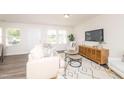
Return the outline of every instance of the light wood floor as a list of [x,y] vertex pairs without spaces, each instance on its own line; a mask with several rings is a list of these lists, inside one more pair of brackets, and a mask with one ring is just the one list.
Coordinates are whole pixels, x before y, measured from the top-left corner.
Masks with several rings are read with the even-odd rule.
[[4,58],[4,62],[2,63],[0,63],[0,79],[25,79],[26,77],[26,65],[28,58],[28,54],[24,54],[24,55],[8,56]]

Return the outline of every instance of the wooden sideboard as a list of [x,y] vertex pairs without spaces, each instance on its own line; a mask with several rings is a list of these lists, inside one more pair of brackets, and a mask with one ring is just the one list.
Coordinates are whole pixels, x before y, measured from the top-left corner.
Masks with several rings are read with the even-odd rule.
[[84,45],[80,46],[79,47],[79,54],[95,62],[99,64],[107,64],[108,60],[109,52],[109,50],[104,48],[97,48]]

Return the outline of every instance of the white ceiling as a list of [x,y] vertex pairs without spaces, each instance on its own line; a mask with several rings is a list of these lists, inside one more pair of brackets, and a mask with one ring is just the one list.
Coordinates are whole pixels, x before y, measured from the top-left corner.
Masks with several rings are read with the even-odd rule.
[[65,17],[64,19],[64,14],[0,14],[0,21],[6,22],[10,22],[23,23],[37,24],[50,25],[55,25],[70,26],[74,26],[82,23],[90,18],[97,16],[96,14],[70,14],[70,17],[66,19]]

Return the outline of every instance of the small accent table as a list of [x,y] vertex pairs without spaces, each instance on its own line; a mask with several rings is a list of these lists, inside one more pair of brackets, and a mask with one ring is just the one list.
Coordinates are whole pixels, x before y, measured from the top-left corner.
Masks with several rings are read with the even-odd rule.
[[[80,56],[77,52],[71,51],[67,51],[63,52],[65,53],[65,62],[64,73],[63,77],[64,76],[65,79],[66,77],[66,72],[68,65],[72,66],[73,67],[77,67],[75,68],[81,67],[82,63],[82,56]],[[74,63],[79,63],[79,65],[74,65]],[[67,61],[67,59],[68,57],[69,61]]]
[[75,55],[79,53],[76,51],[70,50],[68,51],[64,51],[65,55],[65,61],[67,61],[68,56],[71,55]]
[[[69,65],[73,67],[80,67],[82,64],[82,56],[78,55],[70,55],[67,57],[71,60],[69,60]],[[79,63],[79,65],[78,66],[72,65],[75,63]]]

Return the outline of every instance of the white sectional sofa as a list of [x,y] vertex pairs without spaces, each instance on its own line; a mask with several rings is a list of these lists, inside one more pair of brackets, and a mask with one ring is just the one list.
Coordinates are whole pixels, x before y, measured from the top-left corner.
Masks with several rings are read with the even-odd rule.
[[44,57],[44,58],[32,60],[33,61],[30,60],[27,64],[27,78],[30,79],[45,79],[56,78],[59,71],[59,58],[57,57]]
[[124,62],[121,61],[121,58],[109,58],[109,60],[108,65],[110,69],[123,78],[124,78]]
[[49,55],[49,51],[50,53],[49,49],[46,49],[42,47],[40,46],[41,45],[37,46],[33,49],[32,50],[29,55],[29,57],[26,67],[26,73],[27,79],[46,79],[57,78],[57,76],[61,68],[62,69],[64,66],[64,60],[63,60],[57,55],[52,55],[54,54],[50,55],[52,54]]

